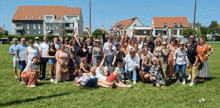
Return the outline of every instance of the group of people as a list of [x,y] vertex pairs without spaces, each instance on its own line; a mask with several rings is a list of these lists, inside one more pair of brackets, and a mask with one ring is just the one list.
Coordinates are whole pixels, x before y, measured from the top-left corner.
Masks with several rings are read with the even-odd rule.
[[[153,86],[162,87],[167,85],[168,81],[171,82],[171,78],[176,76],[176,84],[180,83],[181,75],[183,80],[182,84],[186,85],[186,78],[185,69],[188,69],[189,76],[188,80],[192,79],[189,86],[193,86],[195,81],[202,81],[209,76],[209,70],[208,57],[212,54],[213,50],[209,44],[205,44],[205,39],[201,37],[196,42],[194,34],[189,36],[189,41],[185,44],[178,38],[173,38],[168,42],[168,34],[162,38],[162,33],[159,33],[158,36],[152,36],[153,27],[154,28],[152,24],[150,35],[134,38],[135,29],[132,30],[133,34],[130,38],[126,33],[126,29],[113,27],[113,35],[109,36],[105,34],[105,27],[103,24],[102,29],[102,36],[101,40],[95,38],[91,38],[90,29],[86,27],[87,40],[77,36],[77,29],[74,29],[71,39],[68,39],[66,33],[64,38],[60,36],[48,41],[48,36],[43,36],[44,43],[39,43],[39,37],[35,37],[35,42],[31,39],[29,40],[30,46],[27,45],[25,38],[21,38],[21,42],[20,45],[15,37],[13,40],[14,45],[11,46],[9,50],[9,54],[13,55],[13,63],[15,74],[15,78],[17,78],[17,66],[19,66],[19,81],[23,81],[21,83],[30,87],[35,87],[38,82],[46,78],[46,68],[48,62],[49,68],[49,73],[50,81],[55,83],[69,81],[73,80],[75,82],[75,86],[100,87],[112,88],[119,87],[132,88],[132,85],[126,85],[126,81],[132,81],[135,85],[137,81],[152,83]],[[120,34],[120,29],[124,29],[123,35]],[[167,26],[165,30],[169,30]],[[37,68],[39,64],[40,68]]]

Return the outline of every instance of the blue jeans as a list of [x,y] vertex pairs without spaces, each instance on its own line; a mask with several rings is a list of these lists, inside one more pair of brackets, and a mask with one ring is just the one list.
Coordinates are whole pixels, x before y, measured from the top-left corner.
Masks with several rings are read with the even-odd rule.
[[22,71],[25,69],[26,65],[25,61],[19,61],[19,70]]
[[180,65],[176,64],[176,77],[178,81],[179,77],[179,72],[181,68],[181,72],[184,80],[186,77],[185,73],[186,65],[187,64]]
[[42,70],[42,79],[45,79],[46,70],[46,66],[47,64],[48,58],[41,58],[41,64],[43,65]]
[[[130,72],[128,70],[126,65],[125,70],[125,72],[128,78],[128,80],[131,80]],[[133,72],[132,80],[136,80],[135,81],[137,80],[137,76],[136,69],[134,69]]]

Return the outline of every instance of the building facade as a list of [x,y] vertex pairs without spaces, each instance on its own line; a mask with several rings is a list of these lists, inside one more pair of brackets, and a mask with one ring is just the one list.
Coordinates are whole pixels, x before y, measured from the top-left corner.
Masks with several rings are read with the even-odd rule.
[[77,31],[79,36],[83,36],[83,17],[81,8],[76,7],[56,6],[19,6],[14,15],[12,19],[13,34],[16,35],[57,35],[61,34],[62,35],[66,33],[70,36],[75,28],[79,30]]

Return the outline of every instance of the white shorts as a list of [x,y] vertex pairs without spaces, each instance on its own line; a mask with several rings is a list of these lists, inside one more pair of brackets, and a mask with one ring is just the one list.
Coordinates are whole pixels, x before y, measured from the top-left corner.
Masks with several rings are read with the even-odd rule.
[[186,57],[186,62],[188,68],[190,64],[190,62],[187,56]]
[[16,67],[18,66],[18,63],[17,58],[13,58],[13,66]]

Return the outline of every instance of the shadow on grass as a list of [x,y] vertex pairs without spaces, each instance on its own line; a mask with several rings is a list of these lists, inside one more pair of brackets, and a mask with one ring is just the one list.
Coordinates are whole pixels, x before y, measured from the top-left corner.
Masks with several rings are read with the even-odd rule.
[[8,106],[16,104],[20,104],[24,102],[30,102],[43,99],[56,97],[71,94],[68,92],[66,93],[56,94],[48,96],[39,96],[36,98],[26,99],[13,101],[4,103],[0,103],[0,105],[1,107],[6,106]]
[[97,90],[99,88],[97,87],[83,87],[85,86],[79,88],[82,90]]
[[38,83],[37,86],[41,86],[45,84],[52,84],[50,83],[42,82],[44,83]]

